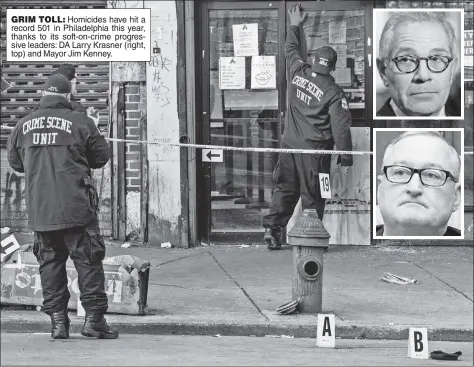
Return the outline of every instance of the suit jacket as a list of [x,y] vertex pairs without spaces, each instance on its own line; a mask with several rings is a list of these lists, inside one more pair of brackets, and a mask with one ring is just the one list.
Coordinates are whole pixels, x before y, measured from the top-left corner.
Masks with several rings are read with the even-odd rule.
[[[391,99],[388,99],[384,105],[377,111],[376,115],[379,117],[395,117],[396,115],[391,106],[390,105]],[[461,116],[461,111],[452,103],[448,101],[445,105],[445,110],[446,116],[450,116],[457,117]],[[400,118],[408,119],[411,117],[407,116],[400,116]],[[436,117],[434,117],[426,116],[427,119],[432,119],[430,118],[436,119]]]
[[[461,231],[453,227],[449,226],[448,226],[446,231],[444,235],[442,236],[461,236]],[[383,236],[384,226],[385,225],[377,225],[376,228],[376,235],[379,236]]]

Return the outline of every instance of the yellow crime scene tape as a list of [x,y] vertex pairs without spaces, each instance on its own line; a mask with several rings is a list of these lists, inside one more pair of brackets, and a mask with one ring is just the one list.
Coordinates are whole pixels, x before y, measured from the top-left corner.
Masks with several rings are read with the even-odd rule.
[[[332,155],[336,154],[359,155],[373,155],[373,151],[351,151],[329,150],[296,149],[272,148],[241,147],[210,145],[187,143],[175,143],[160,141],[132,140],[112,138],[104,138],[109,141],[125,143],[139,145],[143,144],[154,145],[195,148],[200,149],[213,149],[239,151],[272,153],[291,153]],[[13,130],[13,127],[1,125],[1,127],[9,130]],[[474,152],[466,151],[465,150],[464,155],[472,155]]]

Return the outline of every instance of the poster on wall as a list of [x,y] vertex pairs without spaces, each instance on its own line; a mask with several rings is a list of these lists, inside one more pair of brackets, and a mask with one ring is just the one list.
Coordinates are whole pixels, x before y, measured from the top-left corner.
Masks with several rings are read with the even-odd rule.
[[250,24],[241,24],[233,25],[233,27],[234,56],[258,56],[258,23],[254,23]]
[[352,80],[351,68],[340,68],[335,70],[332,76],[333,76],[337,84],[338,84],[342,86],[351,86]]
[[473,30],[465,30],[464,33],[464,81],[473,81],[474,79],[473,71],[474,67],[474,60],[473,62],[474,55],[473,32]]
[[337,54],[337,58],[336,69],[346,68],[347,66],[347,45],[345,44],[330,44],[330,48],[331,47],[335,50]]
[[308,52],[314,51],[318,48],[323,46],[323,42],[322,38],[318,33],[318,32],[309,31],[305,34],[307,34],[307,44]]
[[221,90],[240,89],[245,89],[246,85],[245,57],[219,57],[219,86]]
[[253,56],[251,66],[251,89],[276,89],[276,56]]
[[346,44],[346,32],[347,26],[346,21],[330,21],[329,26],[329,43],[332,44]]
[[356,56],[354,60],[354,73],[357,75],[363,75],[365,71],[365,63],[364,56]]

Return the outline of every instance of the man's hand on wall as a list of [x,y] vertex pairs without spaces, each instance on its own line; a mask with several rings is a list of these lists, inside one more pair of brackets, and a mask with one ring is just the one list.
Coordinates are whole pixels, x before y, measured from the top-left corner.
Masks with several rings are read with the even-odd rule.
[[299,26],[305,22],[308,16],[308,13],[303,13],[301,10],[301,4],[297,4],[288,10],[290,25]]

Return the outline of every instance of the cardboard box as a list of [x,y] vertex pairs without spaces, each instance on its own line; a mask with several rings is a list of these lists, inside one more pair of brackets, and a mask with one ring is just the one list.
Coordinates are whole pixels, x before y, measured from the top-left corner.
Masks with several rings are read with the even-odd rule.
[[[1,276],[1,303],[30,306],[41,306],[43,301],[42,294],[42,289],[39,271],[39,265],[33,252],[16,251],[8,262],[2,265]],[[104,264],[105,282],[105,287],[108,298],[108,313],[114,313],[138,315],[146,315],[149,269],[143,271],[124,274],[123,268],[119,265]],[[77,281],[77,273],[72,261],[69,258],[66,264],[68,280],[68,286],[71,296],[68,307],[77,311],[77,300],[79,293],[79,289]]]

